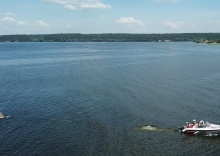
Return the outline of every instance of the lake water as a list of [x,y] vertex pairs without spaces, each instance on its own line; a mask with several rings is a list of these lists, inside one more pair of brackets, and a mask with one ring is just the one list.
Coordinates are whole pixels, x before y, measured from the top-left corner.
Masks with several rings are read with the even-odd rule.
[[[10,115],[10,118],[0,120],[0,156],[8,156],[61,155],[65,156],[80,155],[108,156],[123,155],[129,156],[138,155],[219,155],[220,145],[220,137],[188,136],[175,132],[176,126],[180,126],[193,119],[210,121],[216,124],[220,123],[220,46],[213,46],[188,42],[186,43],[0,43],[0,110],[6,115]],[[147,125],[156,125],[162,129],[147,131],[141,128]]]

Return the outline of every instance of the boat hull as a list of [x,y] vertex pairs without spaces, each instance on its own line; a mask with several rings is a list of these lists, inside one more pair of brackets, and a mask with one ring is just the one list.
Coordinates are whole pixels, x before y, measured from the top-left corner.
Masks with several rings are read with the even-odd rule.
[[196,134],[207,135],[212,135],[212,134],[216,135],[220,135],[220,125],[215,124],[211,124],[206,121],[204,125],[200,126],[198,124],[194,125],[190,124],[186,126],[184,126],[180,128],[180,132],[186,134],[194,134],[192,135]]
[[181,129],[181,133],[194,135],[197,134],[204,135],[209,134],[213,134],[220,135],[220,130],[219,126],[218,128],[207,127],[197,128],[186,128],[182,127]]

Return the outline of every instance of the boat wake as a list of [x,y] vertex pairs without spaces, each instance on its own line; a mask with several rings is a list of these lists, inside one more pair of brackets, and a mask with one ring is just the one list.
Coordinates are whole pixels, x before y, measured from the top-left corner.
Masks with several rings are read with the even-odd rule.
[[0,113],[0,119],[6,119],[10,117],[11,116],[5,115],[4,116],[2,112],[1,112]]
[[[151,125],[145,125],[145,126],[137,128],[136,129],[136,130],[141,131],[146,131],[150,132],[154,131],[163,132],[180,132],[178,133],[183,134],[185,133],[181,133],[181,129],[180,127],[172,128],[162,128],[157,126]],[[194,135],[199,136],[211,136],[209,137],[214,136],[219,136],[220,138],[220,131],[215,131],[206,133],[198,132],[194,133]]]
[[12,116],[3,116],[5,117],[0,117],[0,119],[7,119],[11,117]]
[[179,132],[178,128],[162,128],[157,126],[151,125],[145,125],[145,126],[138,128],[137,129],[137,130],[144,131],[168,131]]
[[144,125],[141,129],[143,130],[150,131],[162,130],[160,128],[155,126],[149,125],[145,126]]
[[10,118],[12,116],[4,116],[4,119]]

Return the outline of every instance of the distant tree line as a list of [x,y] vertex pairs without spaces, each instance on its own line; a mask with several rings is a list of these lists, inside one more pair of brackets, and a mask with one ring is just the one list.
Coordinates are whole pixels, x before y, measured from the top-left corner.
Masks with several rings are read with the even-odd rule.
[[120,33],[112,34],[114,33],[98,34],[85,34],[75,33],[73,34],[52,34],[22,35],[0,35],[0,42],[175,42],[190,41],[194,41],[200,43],[200,41],[207,40],[211,40],[215,41],[220,40],[220,33],[183,33],[161,34],[132,34]]

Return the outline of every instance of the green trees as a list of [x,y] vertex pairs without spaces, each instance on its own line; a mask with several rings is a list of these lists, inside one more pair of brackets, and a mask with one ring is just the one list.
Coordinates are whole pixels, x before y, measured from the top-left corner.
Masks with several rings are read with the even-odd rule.
[[120,33],[114,34],[110,33],[102,34],[85,34],[75,33],[73,34],[49,34],[27,35],[1,35],[0,38],[0,42],[164,42],[169,41],[173,42],[186,41],[194,41],[200,43],[206,41],[204,40],[210,41],[212,40],[219,43],[220,41],[220,33],[186,33],[164,34],[132,34]]

